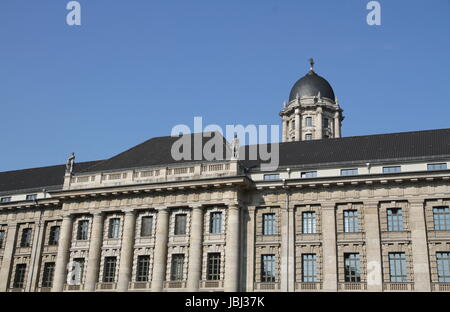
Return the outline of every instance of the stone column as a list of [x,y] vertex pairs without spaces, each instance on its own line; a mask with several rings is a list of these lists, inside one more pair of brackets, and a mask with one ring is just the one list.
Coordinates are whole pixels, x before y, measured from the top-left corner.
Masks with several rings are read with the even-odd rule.
[[6,242],[4,250],[3,257],[0,270],[0,292],[6,292],[10,278],[11,271],[15,246],[17,231],[17,226],[16,222],[8,224]]
[[299,109],[295,109],[295,141],[300,141],[301,137],[301,135],[300,114]]
[[135,237],[135,231],[136,215],[134,211],[125,211],[125,215],[124,219],[122,244],[120,258],[120,262],[118,279],[117,290],[123,292],[128,291],[129,283],[131,278],[133,262],[134,245]]
[[322,139],[323,137],[323,123],[322,108],[320,107],[317,108],[316,127],[316,139]]
[[199,287],[199,282],[201,278],[202,266],[202,246],[203,238],[204,216],[202,206],[195,206],[192,208],[191,235],[190,239],[189,256],[188,270],[187,287],[187,291],[194,292],[198,291]]
[[288,235],[289,229],[289,215],[286,204],[284,208],[280,209],[280,219],[279,230],[281,235],[280,260],[280,290],[287,293],[289,284],[288,279],[288,265],[289,243],[289,239]]
[[292,293],[295,289],[295,282],[296,278],[295,269],[295,265],[296,261],[295,256],[295,216],[293,207],[287,207],[288,217],[288,230],[287,235],[288,233],[288,270],[287,274],[288,282],[288,291]]
[[341,137],[340,121],[339,113],[337,112],[336,111],[334,118],[334,136],[335,138],[339,138]]
[[35,219],[35,229],[34,227],[35,234],[33,238],[31,257],[30,264],[30,273],[27,280],[26,285],[26,290],[24,291],[31,292],[36,291],[36,287],[38,286],[39,276],[39,270],[41,265],[41,261],[42,247],[44,238],[45,226],[45,222],[41,220],[43,212],[41,211],[39,212],[40,216]]
[[255,263],[255,216],[256,206],[248,206],[248,211],[247,232],[247,272],[246,277],[247,275],[246,292],[250,292],[254,290],[254,285],[255,279],[254,281]]
[[380,230],[378,210],[378,202],[366,202],[364,205],[365,230],[366,236],[366,245],[367,277],[367,282],[368,290],[374,292],[378,292],[382,291],[382,256],[381,251]]
[[238,287],[239,283],[239,238],[240,210],[238,205],[228,205],[228,220],[226,230],[225,262],[225,270],[224,287],[224,291],[229,292],[235,292],[239,291]]
[[425,218],[424,201],[422,200],[416,199],[411,201],[410,202],[410,214],[409,223],[411,231],[412,250],[415,291],[426,292],[431,292],[431,285],[430,268],[428,248],[427,235]]
[[69,258],[70,251],[70,247],[72,235],[72,226],[73,218],[70,214],[63,217],[63,218],[58,246],[58,249],[55,266],[53,286],[52,289],[53,292],[59,292],[63,291],[67,278],[67,266]]
[[282,142],[287,142],[287,121],[285,116],[281,117],[283,118],[282,125]]
[[103,235],[104,217],[102,212],[94,213],[93,220],[92,228],[90,238],[90,244],[88,258],[86,274],[86,280],[84,290],[90,292],[95,291],[96,284],[98,280],[99,274],[100,263],[101,255],[101,248],[103,239]]
[[163,289],[163,285],[165,278],[166,269],[167,253],[167,248],[169,229],[169,213],[168,208],[164,207],[158,209],[155,246],[154,255],[154,262],[152,284],[152,291],[157,292],[161,292]]
[[336,205],[330,203],[322,206],[322,220],[323,252],[323,289],[326,291],[337,291],[337,257],[336,234],[335,206]]

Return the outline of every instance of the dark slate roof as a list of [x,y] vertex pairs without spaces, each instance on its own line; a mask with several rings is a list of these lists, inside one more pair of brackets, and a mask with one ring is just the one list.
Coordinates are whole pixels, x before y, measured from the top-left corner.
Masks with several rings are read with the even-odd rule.
[[325,97],[330,99],[335,100],[335,95],[333,90],[331,86],[328,81],[311,70],[303,77],[296,82],[290,92],[289,101],[295,100],[298,93],[299,98],[304,97],[308,97],[317,96],[320,91],[322,97]]
[[[194,160],[194,156],[189,160],[189,159],[176,160],[172,158],[171,151],[173,143],[179,139],[179,137],[166,136],[164,137],[158,137],[150,139],[128,150],[88,168],[83,171],[86,172],[93,172],[113,170],[166,165],[177,163],[183,163],[201,161],[206,161],[202,154],[202,159]],[[206,142],[207,142],[217,135],[217,138],[220,139],[223,145],[223,156],[225,159],[227,142],[225,138],[218,132],[216,132],[210,137],[204,137],[207,133],[198,133],[185,135],[191,140],[191,155],[194,155],[194,137],[195,135],[199,139],[202,145],[202,151]]]
[[[40,190],[44,188],[54,188],[61,187],[64,181],[65,165],[55,165],[57,166],[52,166],[4,172],[0,172],[0,193],[11,191],[30,190]],[[90,161],[88,162],[75,163],[74,168],[74,172],[80,171],[97,163],[97,161]]]
[[[295,166],[322,165],[330,163],[373,162],[400,159],[406,159],[435,158],[441,156],[450,156],[450,129],[441,129],[437,130],[432,130],[374,135],[347,137],[336,139],[329,139],[294,142],[279,143],[280,166]],[[250,160],[248,156],[248,151],[249,147],[245,146],[240,154],[240,158],[243,166],[248,168],[260,165],[261,160]]]

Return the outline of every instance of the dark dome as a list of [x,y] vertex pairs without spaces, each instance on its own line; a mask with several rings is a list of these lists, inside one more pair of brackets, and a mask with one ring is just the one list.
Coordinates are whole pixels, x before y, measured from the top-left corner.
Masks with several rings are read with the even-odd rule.
[[328,81],[318,75],[312,70],[303,77],[297,81],[291,90],[289,98],[289,102],[297,98],[297,93],[299,96],[299,98],[317,96],[320,91],[321,96],[331,99],[334,101],[335,99],[334,91]]

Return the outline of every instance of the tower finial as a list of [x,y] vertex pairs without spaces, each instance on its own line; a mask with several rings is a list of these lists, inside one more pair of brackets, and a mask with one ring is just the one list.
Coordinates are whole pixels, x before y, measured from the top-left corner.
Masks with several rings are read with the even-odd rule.
[[311,58],[309,59],[310,65],[310,70],[313,71],[314,69],[314,65],[315,63],[313,58]]

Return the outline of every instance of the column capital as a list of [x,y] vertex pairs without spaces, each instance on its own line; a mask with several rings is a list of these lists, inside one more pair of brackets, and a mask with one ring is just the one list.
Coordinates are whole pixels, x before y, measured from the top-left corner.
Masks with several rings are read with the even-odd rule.
[[379,206],[379,202],[377,201],[366,201],[363,203],[364,209],[378,209]]
[[425,204],[425,200],[422,198],[408,198],[408,202],[410,205],[417,206],[424,206]]
[[103,211],[95,211],[91,213],[94,217],[103,217],[104,213]]
[[335,210],[336,208],[336,204],[334,203],[322,203],[321,205],[321,209],[324,210]]
[[63,220],[72,220],[74,217],[74,215],[72,214],[65,214],[62,216]]
[[190,209],[191,208],[194,210],[203,210],[204,206],[201,204],[194,204],[190,205]]
[[121,211],[126,215],[134,215],[136,214],[136,210],[132,209],[125,209]]
[[240,206],[237,204],[232,203],[234,204],[228,204],[227,206],[229,211],[230,210],[240,210]]
[[158,207],[154,207],[155,211],[156,209],[158,213],[168,213],[169,209],[167,206],[162,206]]

